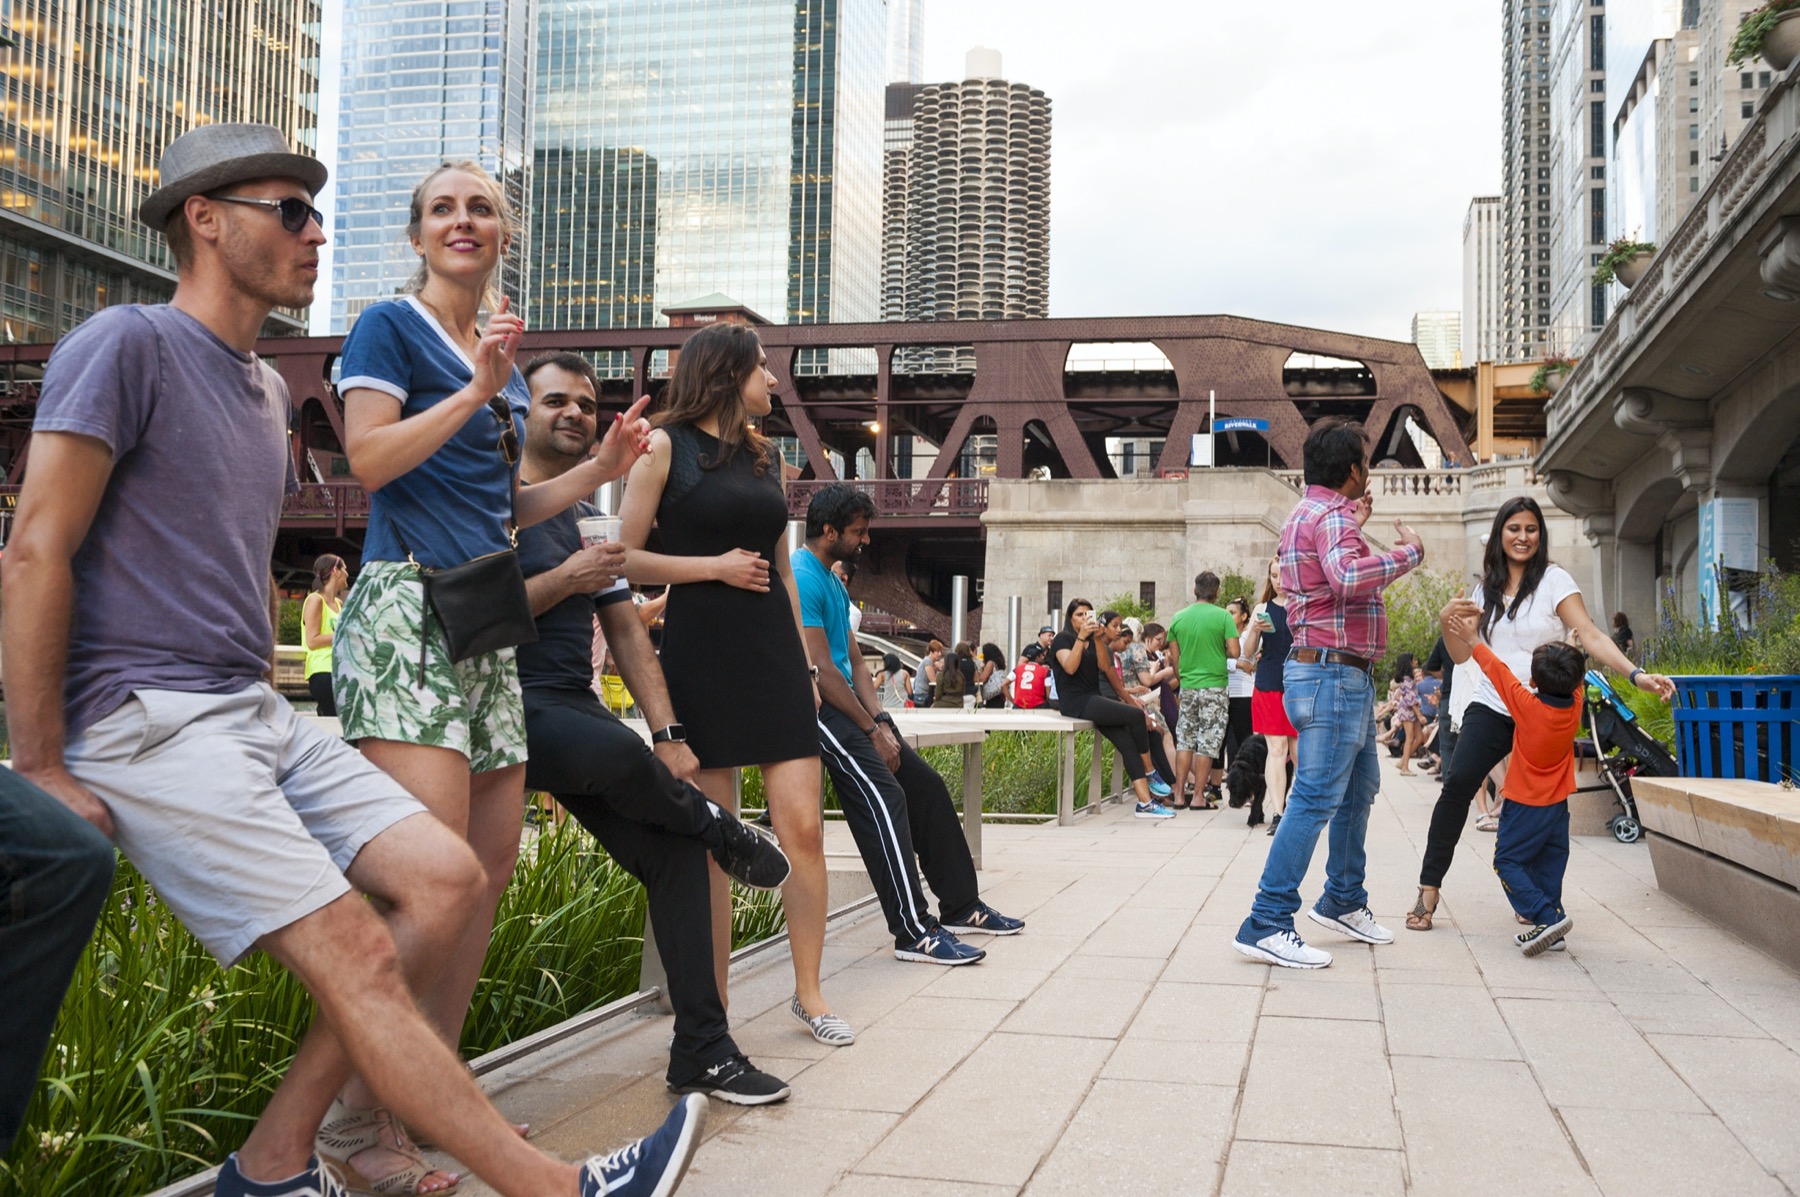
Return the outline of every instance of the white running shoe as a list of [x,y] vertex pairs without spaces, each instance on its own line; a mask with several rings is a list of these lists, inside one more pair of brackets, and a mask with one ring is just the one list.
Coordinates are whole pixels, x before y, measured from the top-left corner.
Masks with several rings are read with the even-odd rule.
[[1362,942],[1379,945],[1393,943],[1394,933],[1379,924],[1366,906],[1339,916],[1324,915],[1316,906],[1308,910],[1308,917],[1318,924],[1338,931]]
[[1311,969],[1325,968],[1331,964],[1332,958],[1329,953],[1306,945],[1294,931],[1282,930],[1250,943],[1241,938],[1234,938],[1233,947],[1246,956],[1284,967]]

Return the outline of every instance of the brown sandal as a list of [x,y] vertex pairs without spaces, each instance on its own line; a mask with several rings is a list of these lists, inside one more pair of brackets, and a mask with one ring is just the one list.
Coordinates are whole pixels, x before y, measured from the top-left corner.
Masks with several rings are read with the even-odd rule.
[[[1433,929],[1433,920],[1438,904],[1440,893],[1438,887],[1420,886],[1414,908],[1407,914],[1405,924],[1407,929],[1417,931],[1429,931]],[[1432,898],[1429,908],[1426,904],[1427,891],[1431,892]]]

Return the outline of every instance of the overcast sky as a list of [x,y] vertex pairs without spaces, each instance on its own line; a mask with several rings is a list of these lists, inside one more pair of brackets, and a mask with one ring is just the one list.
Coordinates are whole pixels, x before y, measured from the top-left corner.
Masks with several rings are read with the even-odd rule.
[[1043,89],[1052,100],[1052,316],[1220,313],[1406,340],[1415,310],[1461,307],[1461,226],[1470,198],[1499,191],[1500,5],[1493,0],[1384,0],[1376,5],[1302,0],[1273,4],[1181,0],[925,0],[925,82],[961,79],[966,50],[980,44],[1002,52],[1005,77]]

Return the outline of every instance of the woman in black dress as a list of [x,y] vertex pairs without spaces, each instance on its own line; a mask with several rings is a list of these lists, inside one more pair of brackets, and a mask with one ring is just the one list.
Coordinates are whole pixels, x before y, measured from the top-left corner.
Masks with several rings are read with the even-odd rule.
[[[796,979],[793,1010],[819,1041],[836,1046],[853,1040],[851,1029],[833,1014],[818,987],[828,893],[822,841],[816,693],[800,629],[800,608],[787,554],[787,510],[778,455],[751,422],[771,411],[773,379],[756,334],[745,326],[721,322],[688,338],[653,423],[649,453],[631,470],[622,509],[627,575],[635,583],[669,584],[660,657],[671,700],[701,769],[693,781],[717,806],[734,809],[733,769],[751,764],[760,768],[774,829],[793,867],[782,889]],[[720,994],[725,995],[732,923],[728,882],[713,868],[715,959]],[[718,668],[721,650],[732,655],[731,677],[747,680],[748,686],[733,684]],[[645,550],[654,518],[661,551]]]

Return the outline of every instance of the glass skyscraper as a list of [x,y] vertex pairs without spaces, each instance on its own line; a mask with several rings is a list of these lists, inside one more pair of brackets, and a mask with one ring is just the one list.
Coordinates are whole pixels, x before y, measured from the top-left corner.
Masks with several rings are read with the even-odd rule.
[[[196,125],[215,122],[260,121],[279,127],[296,148],[310,153],[317,145],[318,0],[6,0],[0,3],[0,93],[6,108],[0,127],[0,343],[53,341],[101,307],[128,302],[163,302],[172,295],[176,277],[164,238],[138,223],[136,209],[157,184],[157,163],[166,144]],[[301,331],[296,314],[276,313],[269,330]]]
[[871,321],[878,317],[882,135],[887,9],[881,0],[539,0],[534,122],[532,269],[533,323],[540,327],[595,328],[661,323],[660,309],[714,293],[725,294],[776,323]]
[[529,5],[501,0],[348,0],[345,8],[332,233],[331,332],[343,333],[368,304],[393,295],[413,276],[419,263],[405,235],[411,191],[428,172],[447,161],[474,160],[502,182],[526,226],[503,262],[501,288],[530,319],[522,264],[528,260],[527,104],[530,22]]

